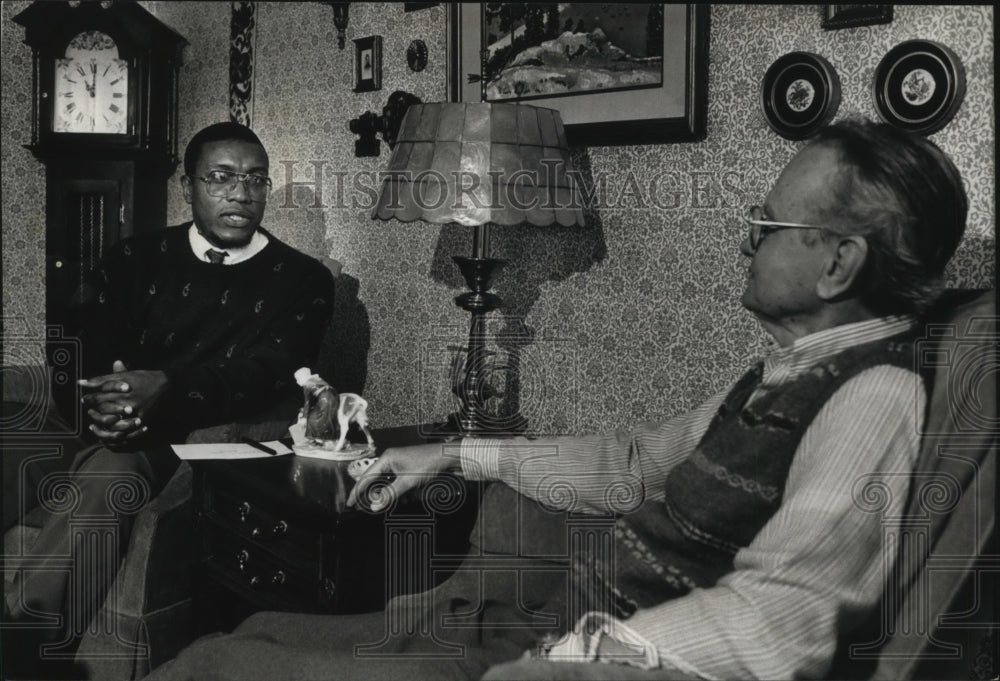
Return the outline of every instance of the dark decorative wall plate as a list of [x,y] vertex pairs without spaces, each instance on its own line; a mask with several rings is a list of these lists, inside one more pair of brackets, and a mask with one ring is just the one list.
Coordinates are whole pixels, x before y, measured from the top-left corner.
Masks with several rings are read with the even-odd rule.
[[930,134],[943,128],[952,118],[959,108],[964,97],[966,86],[964,67],[952,50],[942,44],[927,40],[912,40],[901,43],[890,50],[878,65],[873,82],[873,95],[876,109],[883,120],[897,127],[919,134]]
[[765,74],[762,84],[762,104],[765,117],[771,128],[780,135],[788,139],[797,140],[806,138],[830,122],[838,110],[841,98],[840,82],[835,70],[822,56],[808,52],[793,52],[782,56],[771,65]]
[[410,42],[407,51],[407,62],[411,71],[417,72],[421,71],[426,67],[428,59],[428,49],[426,44],[423,40],[417,39]]

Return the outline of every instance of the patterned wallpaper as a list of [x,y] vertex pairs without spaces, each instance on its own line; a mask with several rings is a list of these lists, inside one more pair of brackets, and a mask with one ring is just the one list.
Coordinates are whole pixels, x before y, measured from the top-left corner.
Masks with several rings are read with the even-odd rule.
[[[504,314],[491,317],[501,364],[518,364],[520,405],[535,432],[595,431],[664,417],[690,407],[737,376],[764,347],[766,338],[751,316],[737,306],[747,266],[738,251],[743,206],[758,201],[799,145],[779,138],[767,126],[757,104],[759,81],[775,58],[794,49],[818,52],[836,67],[844,90],[838,118],[856,114],[875,117],[868,88],[878,61],[895,44],[911,38],[930,38],[949,45],[966,65],[967,98],[951,124],[933,137],[962,169],[971,199],[970,228],[948,275],[951,285],[995,286],[993,8],[896,5],[892,24],[828,32],[820,28],[821,6],[720,6],[711,7],[708,138],[702,143],[587,148],[573,154],[586,176],[608,178],[585,228],[537,230],[514,228],[494,231],[494,254],[510,260],[493,287],[505,300]],[[390,93],[400,88],[431,102],[445,98],[445,8],[404,12],[401,3],[351,3],[347,48],[338,51],[330,6],[316,3],[257,3],[255,35],[253,126],[268,147],[276,186],[264,223],[279,237],[310,254],[338,259],[344,265],[333,344],[344,358],[334,376],[339,388],[364,390],[375,426],[423,421],[448,412],[447,371],[452,350],[467,334],[468,316],[451,301],[464,287],[450,257],[469,253],[472,238],[459,228],[372,221],[366,208],[375,174],[389,157],[355,158],[348,121],[367,111],[380,111]],[[28,86],[20,75],[31,59],[17,26],[6,20],[27,3],[2,4],[4,297],[4,314],[26,318],[29,334],[40,335],[43,304],[43,169],[18,144],[28,134]],[[227,114],[228,3],[142,3],[189,40],[181,84],[181,138]],[[378,92],[353,94],[353,37],[383,37],[383,88]],[[416,37],[428,43],[429,67],[415,74],[406,67],[406,47]],[[173,221],[185,219],[188,210],[174,185],[168,210]]]
[[23,28],[9,20],[28,6],[30,2],[2,2],[0,6],[0,103],[0,174],[2,202],[0,217],[2,228],[2,296],[4,325],[3,364],[42,364],[44,356],[35,341],[43,337],[45,320],[44,303],[45,253],[44,249],[45,219],[45,169],[22,145],[30,142],[31,118],[32,58],[30,49],[22,43]]

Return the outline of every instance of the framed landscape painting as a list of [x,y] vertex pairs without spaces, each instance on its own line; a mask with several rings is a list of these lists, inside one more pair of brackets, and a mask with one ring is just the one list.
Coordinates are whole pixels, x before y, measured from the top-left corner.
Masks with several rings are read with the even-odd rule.
[[521,102],[560,110],[571,146],[695,141],[704,137],[707,100],[708,6],[652,3],[454,3],[449,10],[449,99],[455,101]]

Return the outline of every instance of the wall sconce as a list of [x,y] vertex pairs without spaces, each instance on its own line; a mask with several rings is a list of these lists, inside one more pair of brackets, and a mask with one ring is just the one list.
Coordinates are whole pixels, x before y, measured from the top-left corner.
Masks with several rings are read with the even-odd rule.
[[345,32],[348,25],[348,10],[350,2],[324,2],[332,7],[334,16],[334,24],[338,31],[338,46],[342,51],[345,47],[346,41],[346,36]]
[[421,103],[420,97],[402,91],[395,91],[390,96],[380,115],[367,111],[349,122],[348,126],[350,131],[360,137],[355,143],[355,157],[374,157],[380,155],[380,143],[375,134],[380,134],[384,142],[393,148],[404,116],[410,105]]

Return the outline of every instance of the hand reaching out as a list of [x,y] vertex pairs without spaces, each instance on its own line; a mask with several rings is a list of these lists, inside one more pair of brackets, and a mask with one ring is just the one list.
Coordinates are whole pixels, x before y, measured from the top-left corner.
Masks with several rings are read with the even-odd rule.
[[[389,449],[368,468],[351,491],[346,502],[348,507],[357,506],[360,500],[363,505],[370,505],[371,511],[379,511],[390,505],[393,499],[398,498],[405,492],[426,484],[442,473],[461,470],[460,462],[457,456],[445,454],[445,447],[441,444],[426,444],[408,447]],[[370,486],[387,474],[395,477],[383,487],[378,487],[369,491]]]

